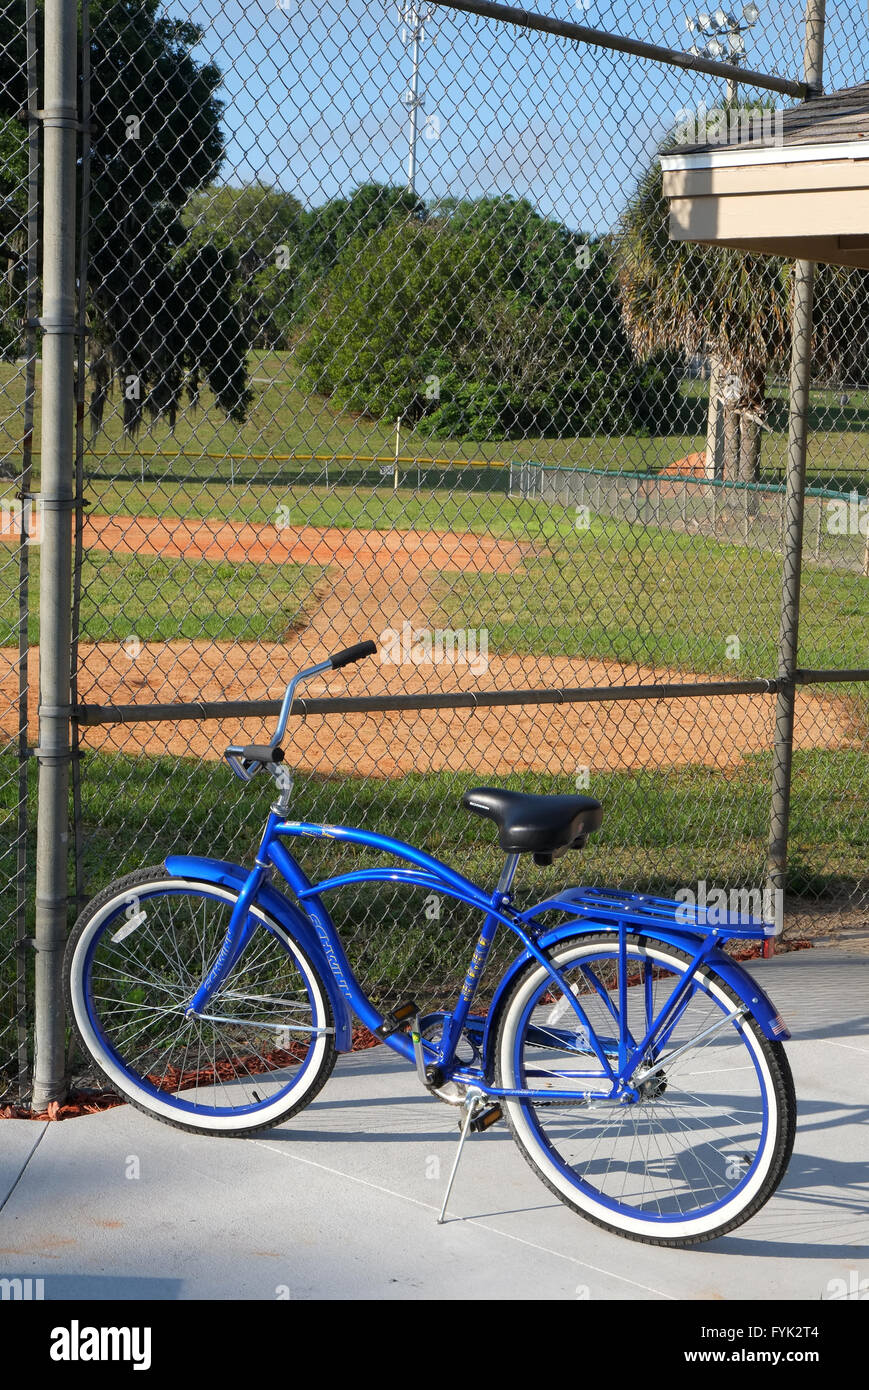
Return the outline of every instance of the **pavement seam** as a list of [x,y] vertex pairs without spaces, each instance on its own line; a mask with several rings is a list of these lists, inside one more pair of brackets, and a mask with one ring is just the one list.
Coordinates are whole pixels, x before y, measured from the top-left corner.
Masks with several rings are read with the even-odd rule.
[[31,1149],[27,1155],[18,1174],[5,1196],[0,1203],[0,1214],[2,1212],[11,1197],[22,1179],[27,1168],[47,1130],[49,1122],[45,1121]]
[[[614,1279],[669,1301],[676,1301],[675,1297],[651,1286],[646,1285],[610,1270],[593,1265],[586,1261],[490,1226],[478,1218],[466,1217],[454,1219],[515,1242],[562,1260],[567,1261],[582,1268]],[[439,1211],[438,1207],[355,1175],[344,1172],[258,1140],[253,1142],[256,1146],[330,1174],[435,1213]]]

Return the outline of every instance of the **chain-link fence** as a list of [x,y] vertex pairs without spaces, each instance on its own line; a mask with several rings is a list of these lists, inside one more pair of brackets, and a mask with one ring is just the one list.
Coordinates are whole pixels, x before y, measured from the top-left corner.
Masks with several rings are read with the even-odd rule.
[[[510,494],[567,508],[575,507],[580,527],[591,522],[592,515],[647,526],[711,536],[732,545],[780,553],[785,543],[787,514],[785,486],[774,487],[690,476],[611,473],[603,470],[578,470],[529,462],[510,466]],[[805,562],[869,574],[869,547],[858,526],[848,526],[848,517],[860,504],[860,496],[824,489],[807,489],[804,515],[807,538]]]
[[[177,847],[245,860],[268,808],[267,789],[240,790],[220,760],[228,742],[268,738],[272,706],[292,672],[359,638],[375,637],[379,659],[314,683],[286,742],[299,814],[389,830],[491,883],[499,861],[492,834],[460,808],[461,791],[483,781],[534,791],[590,790],[605,802],[604,828],[582,854],[545,871],[523,864],[516,891],[540,895],[575,877],[636,888],[760,894],[767,881],[786,501],[790,279],[781,264],[755,258],[734,291],[712,276],[702,341],[681,312],[686,285],[642,270],[667,254],[667,227],[655,151],[685,110],[776,99],[754,87],[431,4],[174,5],[149,0],[92,0],[81,90],[82,321],[74,610],[73,855],[77,898]],[[805,533],[799,666],[814,674],[867,667],[867,415],[864,272],[819,273]],[[867,686],[817,680],[797,691],[786,935],[866,918]],[[434,1004],[458,984],[473,932],[462,911],[388,885],[335,896],[351,960],[382,1003],[410,991]],[[787,4],[724,20],[720,42],[745,68],[791,79],[802,76],[803,7]],[[688,51],[682,8],[553,3],[538,13]],[[827,28],[827,86],[856,80],[867,44],[862,15],[834,5]],[[735,390],[722,356],[740,321],[755,349]],[[9,785],[18,797],[17,685],[10,685]],[[334,840],[304,846],[312,875],[339,862]],[[1,363],[10,412],[20,411],[24,365]],[[8,920],[25,936],[13,885]],[[15,842],[8,881],[22,883]]]
[[29,1078],[28,1018],[29,948],[33,927],[28,890],[33,890],[28,857],[28,702],[33,674],[28,648],[35,626],[31,602],[31,562],[40,539],[40,517],[32,496],[35,407],[38,364],[35,321],[38,308],[37,223],[39,167],[37,61],[37,16],[35,0],[13,5],[12,24],[3,26],[0,48],[0,250],[3,259],[0,286],[0,579],[0,803],[4,830],[0,839],[0,1100],[26,1091]]

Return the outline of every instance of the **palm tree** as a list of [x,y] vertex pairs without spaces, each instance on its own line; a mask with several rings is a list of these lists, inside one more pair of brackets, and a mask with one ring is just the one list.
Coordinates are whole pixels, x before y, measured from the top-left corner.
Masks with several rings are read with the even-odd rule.
[[[710,395],[716,392],[722,406],[723,474],[726,479],[753,483],[760,474],[761,431],[767,414],[766,382],[769,371],[782,367],[789,355],[792,263],[779,258],[669,239],[669,205],[662,191],[662,174],[657,158],[641,178],[620,219],[615,248],[622,316],[633,348],[642,360],[666,351],[705,355],[711,360]],[[853,380],[865,373],[862,326],[867,304],[865,272],[834,266],[822,266],[817,275],[813,363],[815,383]]]

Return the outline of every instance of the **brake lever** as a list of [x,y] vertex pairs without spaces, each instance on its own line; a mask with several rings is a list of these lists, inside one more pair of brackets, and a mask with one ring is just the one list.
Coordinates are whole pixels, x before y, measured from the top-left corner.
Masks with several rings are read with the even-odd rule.
[[259,762],[249,762],[243,759],[236,748],[231,747],[225,751],[224,757],[230,768],[236,777],[243,782],[250,782],[257,773],[262,770],[263,765]]

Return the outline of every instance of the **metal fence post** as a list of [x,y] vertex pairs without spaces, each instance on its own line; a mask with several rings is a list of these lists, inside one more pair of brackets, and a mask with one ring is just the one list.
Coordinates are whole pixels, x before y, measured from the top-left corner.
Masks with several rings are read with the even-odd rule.
[[77,89],[77,0],[46,0],[44,54],[43,349],[41,505],[42,516],[40,628],[39,761],[36,875],[35,1064],[32,1108],[38,1112],[65,1092],[64,1024],[61,983],[62,954],[67,924],[68,801],[70,749],[70,696],[71,584],[74,433],[73,429],[75,316]]
[[[767,871],[768,898],[776,907],[776,917],[785,892],[791,791],[802,556],[814,290],[814,261],[795,262],[789,402],[788,466],[785,509],[786,525],[778,654],[778,673],[781,683],[777,697],[773,762],[770,831]],[[822,86],[825,0],[806,0],[805,79],[815,96]],[[771,953],[771,943],[765,944],[765,953]]]

